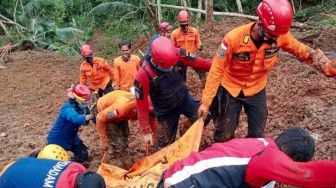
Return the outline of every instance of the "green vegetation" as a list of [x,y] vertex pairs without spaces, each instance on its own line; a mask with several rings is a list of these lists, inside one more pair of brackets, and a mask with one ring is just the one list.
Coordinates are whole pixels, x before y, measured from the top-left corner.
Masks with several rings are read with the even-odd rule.
[[323,1],[319,4],[317,4],[314,6],[307,6],[303,8],[303,7],[299,5],[301,8],[297,14],[295,16],[295,20],[302,22],[310,21],[314,21],[317,28],[319,28],[327,24],[331,25],[336,28],[336,0],[330,0],[328,1]]
[[[30,43],[37,47],[43,48],[71,55],[78,55],[78,50],[80,45],[88,41],[95,30],[100,29],[107,33],[108,37],[107,45],[103,48],[107,49],[99,54],[105,56],[113,56],[117,54],[117,45],[120,40],[125,39],[135,40],[138,36],[143,35],[149,36],[155,33],[155,17],[153,17],[153,12],[155,15],[155,9],[150,9],[148,2],[154,2],[154,0],[125,0],[121,1],[111,0],[0,0],[0,34],[2,35],[0,39],[0,45],[11,43]],[[297,12],[294,19],[302,22],[313,20],[317,28],[327,24],[332,25],[336,27],[336,20],[335,16],[336,8],[336,0],[294,0],[295,6]],[[222,11],[237,12],[236,0],[216,0],[214,3],[214,11]],[[172,23],[177,27],[176,16],[179,10],[166,8],[162,8],[163,21],[168,21]],[[255,15],[255,7],[259,4],[260,0],[241,0],[243,8],[245,14]],[[162,0],[162,4],[180,5],[181,0]],[[198,0],[187,0],[188,6],[197,7]],[[196,17],[196,13],[191,14],[194,22]]]

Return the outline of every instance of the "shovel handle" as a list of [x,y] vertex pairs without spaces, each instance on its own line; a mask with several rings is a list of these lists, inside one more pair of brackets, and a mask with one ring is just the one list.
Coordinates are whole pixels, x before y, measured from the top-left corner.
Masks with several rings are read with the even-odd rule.
[[145,155],[148,156],[149,154],[149,150],[150,144],[148,142],[145,147]]

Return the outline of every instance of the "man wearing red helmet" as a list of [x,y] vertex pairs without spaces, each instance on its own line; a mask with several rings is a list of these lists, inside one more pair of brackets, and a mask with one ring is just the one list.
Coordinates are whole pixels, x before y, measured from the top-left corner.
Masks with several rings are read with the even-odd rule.
[[80,50],[81,54],[84,59],[85,60],[81,63],[80,70],[80,83],[88,86],[91,90],[99,92],[98,93],[99,97],[103,96],[102,95],[110,92],[113,91],[112,83],[113,77],[113,70],[111,66],[109,65],[105,59],[98,57],[94,57],[93,54],[94,51],[91,45],[85,44],[86,45],[82,45]]
[[[171,38],[172,42],[176,47],[180,48],[184,48],[189,52],[194,54],[198,54],[197,53],[198,50],[202,50],[202,47],[200,35],[199,31],[196,28],[189,26],[189,20],[190,22],[189,16],[187,11],[183,10],[179,12],[178,17],[178,21],[180,25],[180,27],[172,31]],[[203,71],[198,71],[200,70],[196,71],[202,83],[204,84],[205,80],[205,72]],[[187,78],[187,76],[186,78],[187,68],[186,66],[182,66],[183,70],[182,72],[184,80],[185,82]]]
[[189,52],[196,54],[197,52],[201,47],[201,43],[200,34],[196,28],[189,26],[189,16],[187,11],[183,10],[179,12],[178,17],[178,21],[180,25],[180,27],[172,31],[171,38],[173,45],[179,48],[181,47],[186,49]]
[[87,160],[89,156],[88,154],[87,147],[79,137],[77,133],[81,125],[87,125],[89,121],[94,117],[90,112],[88,106],[91,101],[91,91],[87,86],[82,84],[78,84],[68,90],[67,95],[69,98],[68,102],[65,103],[61,109],[57,118],[53,126],[47,136],[48,144],[56,144],[60,146],[66,150],[73,152],[74,156],[74,161],[82,163]]
[[154,113],[158,122],[158,141],[157,148],[159,149],[171,143],[175,140],[180,114],[184,115],[192,122],[196,121],[197,117],[197,109],[199,105],[198,101],[191,97],[184,84],[183,79],[180,73],[181,68],[175,65],[177,61],[181,61],[184,65],[191,66],[194,68],[208,71],[211,65],[211,60],[206,60],[199,57],[192,57],[186,56],[185,50],[181,50],[175,47],[169,39],[162,36],[153,41],[151,48],[151,57],[145,60],[142,66],[138,72],[134,83],[135,87],[135,93],[137,101],[137,107],[138,117],[143,134],[145,142],[153,144],[152,135],[148,116],[149,112],[148,95],[151,98],[154,109]]
[[151,40],[148,45],[146,52],[146,56],[149,56],[150,55],[151,45],[154,40],[159,37],[162,36],[169,38],[171,37],[172,27],[169,22],[163,22],[159,24],[159,29],[160,33],[157,34],[152,37]]
[[265,89],[267,81],[267,76],[271,69],[278,60],[279,50],[282,49],[296,56],[305,62],[311,64],[321,70],[328,67],[332,68],[330,60],[319,50],[314,50],[296,40],[290,32],[290,27],[292,23],[293,17],[292,7],[287,0],[263,0],[257,8],[257,13],[259,16],[259,21],[241,26],[228,33],[224,38],[214,57],[212,66],[208,76],[202,98],[202,104],[199,109],[199,116],[205,117],[209,110],[214,120],[216,129],[214,136],[215,142],[222,142],[234,138],[234,134],[239,121],[239,115],[243,106],[248,118],[248,132],[247,137],[263,137],[265,127],[268,113],[266,102],[266,93]]

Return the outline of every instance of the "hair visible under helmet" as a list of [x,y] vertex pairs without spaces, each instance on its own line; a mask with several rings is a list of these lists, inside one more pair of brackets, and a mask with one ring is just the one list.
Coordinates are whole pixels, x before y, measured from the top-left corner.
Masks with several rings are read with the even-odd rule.
[[104,180],[101,175],[98,174],[94,172],[90,172],[90,171],[81,174],[77,176],[75,184],[75,188],[106,188],[106,185]]
[[275,140],[275,142],[281,151],[282,151],[295,161],[301,162],[305,162],[311,160],[314,154],[315,148],[315,142],[313,138],[309,133],[309,132],[302,128],[298,126],[294,126],[296,127],[291,127],[283,131]]

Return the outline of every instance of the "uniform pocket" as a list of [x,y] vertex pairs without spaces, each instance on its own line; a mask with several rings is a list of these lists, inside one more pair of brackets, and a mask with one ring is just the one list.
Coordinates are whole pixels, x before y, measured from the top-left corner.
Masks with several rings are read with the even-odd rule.
[[194,45],[195,43],[195,37],[193,36],[188,36],[187,39],[187,44],[190,45]]
[[177,43],[177,47],[184,47],[184,40],[185,42],[184,37],[179,37],[176,39]]

